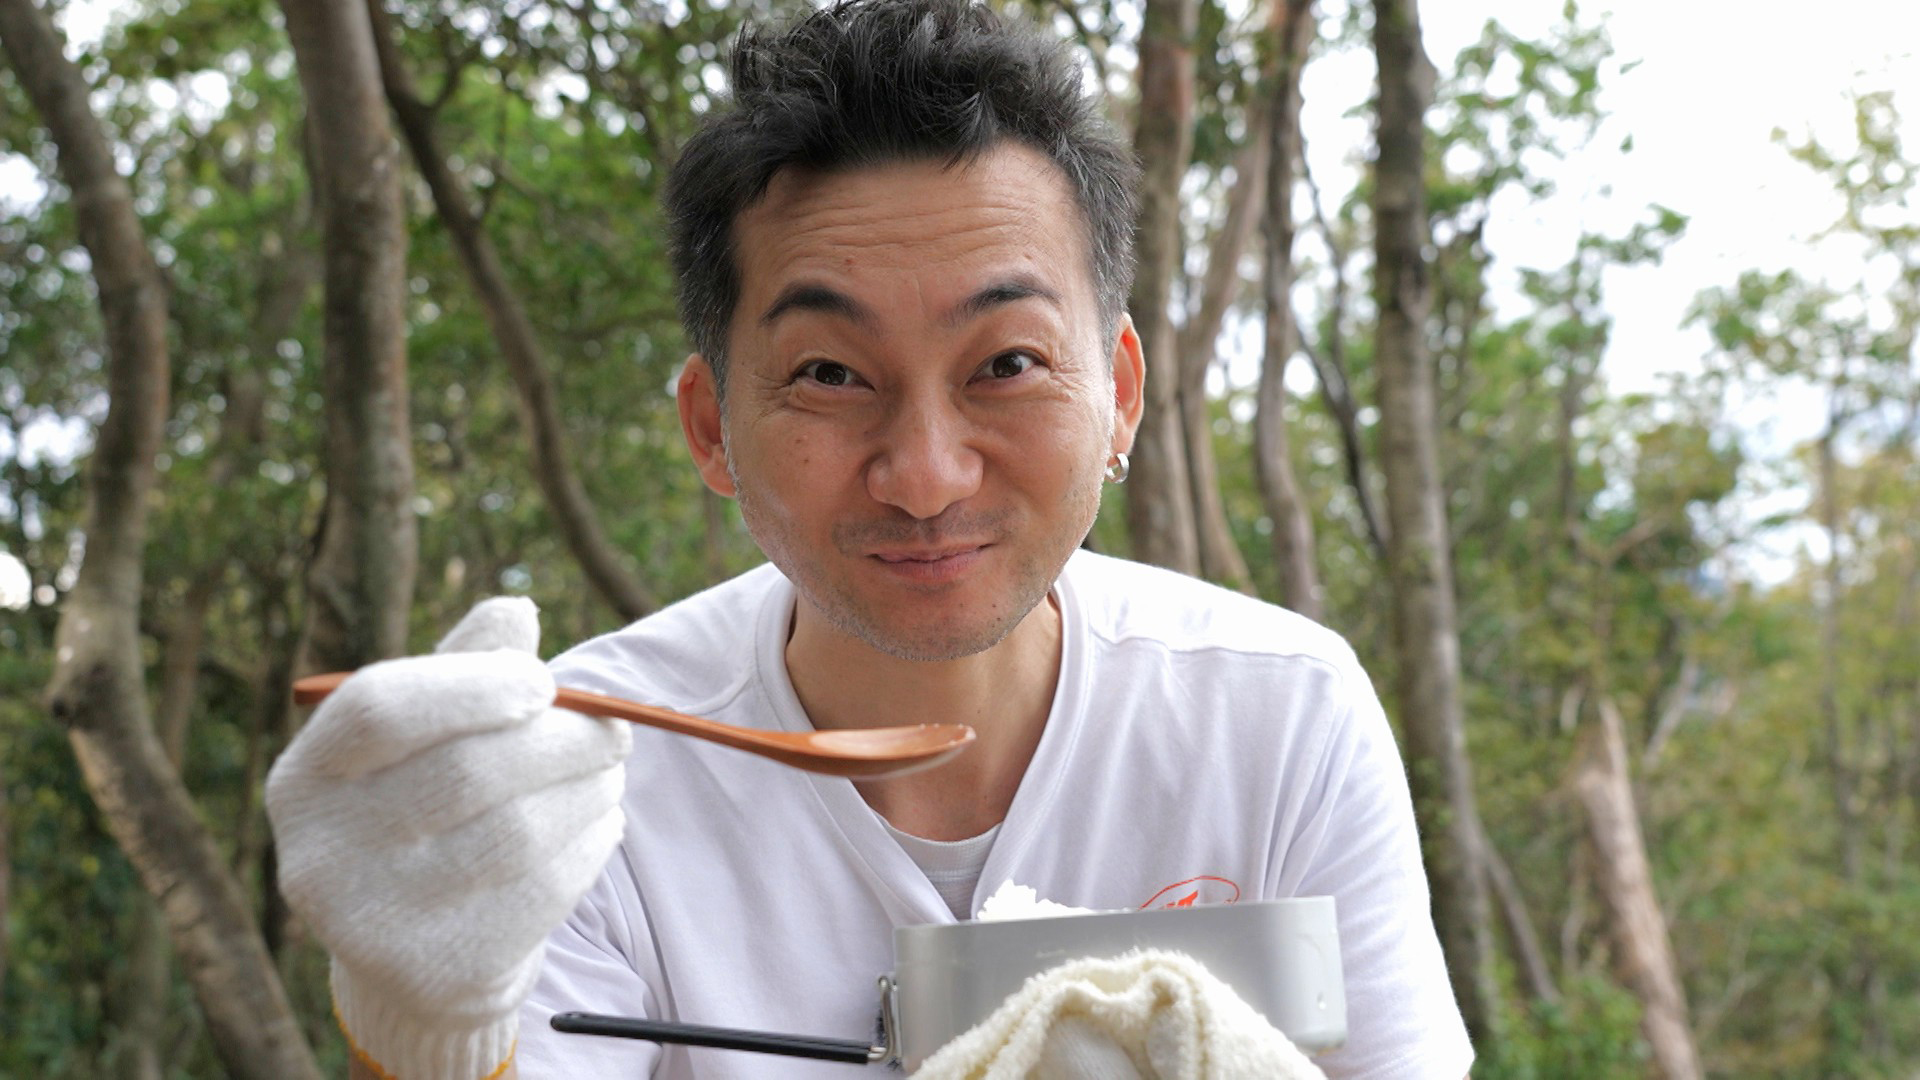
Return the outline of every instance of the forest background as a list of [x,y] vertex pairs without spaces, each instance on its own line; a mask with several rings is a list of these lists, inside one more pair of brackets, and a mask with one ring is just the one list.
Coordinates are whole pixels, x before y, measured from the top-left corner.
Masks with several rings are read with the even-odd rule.
[[[1520,31],[1491,22],[1469,48],[1429,61],[1407,1],[1058,0],[1009,6],[1074,38],[1148,167],[1134,312],[1159,378],[1130,483],[1113,490],[1089,544],[1186,570],[1314,614],[1351,638],[1386,696],[1409,760],[1443,940],[1487,1077],[1910,1076],[1920,1065],[1920,647],[1920,218],[1895,95],[1882,86],[1810,86],[1852,112],[1839,132],[1781,132],[1773,150],[1829,195],[1817,258],[1747,268],[1683,298],[1702,355],[1652,390],[1609,384],[1610,281],[1657,266],[1688,226],[1682,213],[1594,188],[1562,251],[1497,256],[1487,240],[1553,198],[1564,161],[1635,150],[1604,118],[1608,86],[1626,73],[1601,20],[1570,5]],[[339,1076],[322,957],[279,902],[259,798],[263,771],[303,717],[287,703],[290,678],[423,647],[478,597],[518,591],[540,602],[550,649],[610,628],[759,561],[730,506],[706,494],[683,459],[669,387],[685,348],[674,314],[656,201],[665,166],[722,84],[725,41],[763,3],[127,0],[96,38],[67,42],[65,4],[0,0],[0,164],[36,174],[32,198],[0,200],[0,1076]],[[1754,438],[1754,404],[1770,400],[1805,438]],[[1301,122],[1302,77],[1350,99],[1316,105]],[[1360,64],[1370,78],[1313,82],[1313,72]],[[1674,105],[1713,120],[1712,95]]]

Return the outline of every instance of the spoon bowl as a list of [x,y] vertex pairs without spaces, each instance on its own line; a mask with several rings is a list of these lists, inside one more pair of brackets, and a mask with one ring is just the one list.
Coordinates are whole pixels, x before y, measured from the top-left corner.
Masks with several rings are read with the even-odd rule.
[[[924,724],[878,728],[798,732],[771,731],[732,725],[615,697],[563,687],[557,690],[554,706],[578,712],[631,722],[701,739],[755,754],[804,771],[864,780],[902,775],[939,765],[965,749],[976,738],[972,728],[958,724]],[[293,700],[300,705],[318,704],[353,673],[338,672],[301,678],[293,684]]]

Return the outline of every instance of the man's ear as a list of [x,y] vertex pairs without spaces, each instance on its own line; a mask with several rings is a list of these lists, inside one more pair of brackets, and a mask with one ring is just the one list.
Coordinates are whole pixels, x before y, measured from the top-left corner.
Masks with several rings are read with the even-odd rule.
[[697,469],[708,487],[721,496],[734,498],[736,491],[729,472],[720,401],[713,370],[701,354],[692,354],[686,361],[677,383],[676,401],[685,440]]
[[1118,452],[1130,451],[1144,408],[1145,364],[1141,343],[1130,317],[1123,313],[1111,361],[1114,389],[1115,419],[1112,450]]

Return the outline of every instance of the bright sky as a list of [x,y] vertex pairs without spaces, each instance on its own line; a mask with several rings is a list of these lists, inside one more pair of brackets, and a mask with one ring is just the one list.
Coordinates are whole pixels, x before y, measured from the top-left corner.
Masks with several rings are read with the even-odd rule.
[[[1854,95],[1889,89],[1903,115],[1902,146],[1909,161],[1920,156],[1920,4],[1885,0],[1828,0],[1815,8],[1773,0],[1681,0],[1675,3],[1582,3],[1582,19],[1603,18],[1613,44],[1614,60],[1602,70],[1600,104],[1609,117],[1585,150],[1553,172],[1559,192],[1541,204],[1497,203],[1485,233],[1499,273],[1564,265],[1581,230],[1621,235],[1656,202],[1689,216],[1689,225],[1659,266],[1612,270],[1605,280],[1605,308],[1615,321],[1602,373],[1617,392],[1658,392],[1664,374],[1697,372],[1710,344],[1703,328],[1681,329],[1685,311],[1700,290],[1733,284],[1742,271],[1790,269],[1843,286],[1860,279],[1859,259],[1813,239],[1841,215],[1841,202],[1828,186],[1772,139],[1777,128],[1798,142],[1809,134],[1843,155],[1852,148]],[[1366,119],[1340,116],[1367,97],[1374,73],[1372,58],[1361,51],[1308,66],[1304,123],[1311,166],[1329,189],[1344,189],[1371,136]],[[1559,19],[1561,4],[1547,0],[1490,0],[1479,4],[1423,4],[1421,14],[1427,50],[1440,70],[1449,70],[1458,51],[1479,39],[1485,21],[1495,19],[1523,38],[1540,38]],[[1820,410],[1790,392],[1737,404],[1748,453],[1774,458],[1818,432]],[[1790,574],[1797,549],[1824,558],[1824,540],[1810,527],[1776,531],[1740,552],[1740,571],[1765,581]],[[1748,493],[1742,516],[1748,522],[1806,505],[1804,487]],[[1633,152],[1618,149],[1630,132]]]
[[[1707,344],[1703,332],[1679,333],[1684,310],[1699,289],[1732,283],[1743,269],[1797,268],[1842,278],[1859,270],[1833,257],[1812,257],[1809,240],[1838,216],[1841,207],[1832,192],[1771,139],[1775,129],[1843,148],[1850,144],[1853,93],[1891,88],[1905,113],[1904,144],[1909,156],[1920,155],[1920,5],[1879,0],[1828,0],[1816,10],[1772,0],[1691,0],[1670,4],[1583,4],[1583,18],[1601,12],[1614,46],[1614,61],[1602,74],[1602,107],[1610,116],[1587,149],[1557,171],[1558,195],[1537,206],[1509,205],[1489,221],[1486,240],[1500,264],[1546,268],[1564,264],[1581,229],[1622,232],[1655,202],[1689,215],[1690,225],[1661,266],[1618,271],[1607,279],[1607,307],[1616,322],[1608,369],[1612,386],[1624,391],[1657,389],[1659,372],[1694,369]],[[1364,54],[1307,69],[1309,155],[1316,172],[1332,176],[1366,145],[1365,122],[1337,116],[1364,95],[1373,70]],[[1560,5],[1539,0],[1493,0],[1479,4],[1426,4],[1421,14],[1428,51],[1442,71],[1492,18],[1524,37],[1539,36],[1558,19]],[[1630,132],[1635,146],[1630,154],[1617,149]]]
[[[1898,0],[1825,0],[1815,9],[1776,0],[1681,0],[1675,3],[1592,3],[1586,14],[1604,13],[1616,56],[1602,76],[1602,107],[1611,115],[1596,138],[1558,172],[1559,194],[1541,205],[1496,207],[1486,240],[1506,274],[1521,266],[1552,267],[1564,263],[1580,230],[1622,232],[1656,202],[1690,216],[1689,228],[1660,266],[1616,271],[1607,278],[1606,306],[1616,323],[1604,371],[1616,391],[1657,391],[1662,373],[1695,371],[1707,346],[1703,330],[1681,331],[1682,313],[1699,290],[1733,283],[1742,270],[1791,268],[1843,282],[1860,270],[1837,253],[1815,251],[1810,239],[1838,215],[1837,198],[1770,138],[1775,129],[1844,146],[1851,128],[1851,93],[1891,88],[1905,115],[1904,143],[1909,159],[1920,155],[1920,4]],[[1365,119],[1340,116],[1365,99],[1373,75],[1372,58],[1357,50],[1308,67],[1306,129],[1312,166],[1328,190],[1343,188],[1372,136]],[[1441,70],[1495,18],[1523,37],[1539,37],[1559,16],[1561,5],[1549,0],[1491,0],[1478,4],[1426,4],[1421,14],[1428,51]],[[1783,402],[1758,402],[1742,416],[1755,447],[1776,452],[1812,433],[1818,419]],[[0,200],[35,197],[39,182],[23,159],[0,156]],[[93,38],[113,0],[79,0],[66,9],[70,35]],[[1623,155],[1617,147],[1630,132],[1636,149]]]
[[24,564],[11,554],[0,553],[0,609],[18,610],[26,607],[29,601],[31,582]]

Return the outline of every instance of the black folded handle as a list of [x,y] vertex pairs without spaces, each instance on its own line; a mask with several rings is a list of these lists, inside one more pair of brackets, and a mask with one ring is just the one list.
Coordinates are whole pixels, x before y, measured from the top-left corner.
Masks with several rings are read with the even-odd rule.
[[864,1042],[755,1031],[576,1012],[555,1014],[549,1021],[552,1028],[560,1032],[629,1038],[655,1042],[767,1053],[865,1065],[885,1058],[887,1050]]

